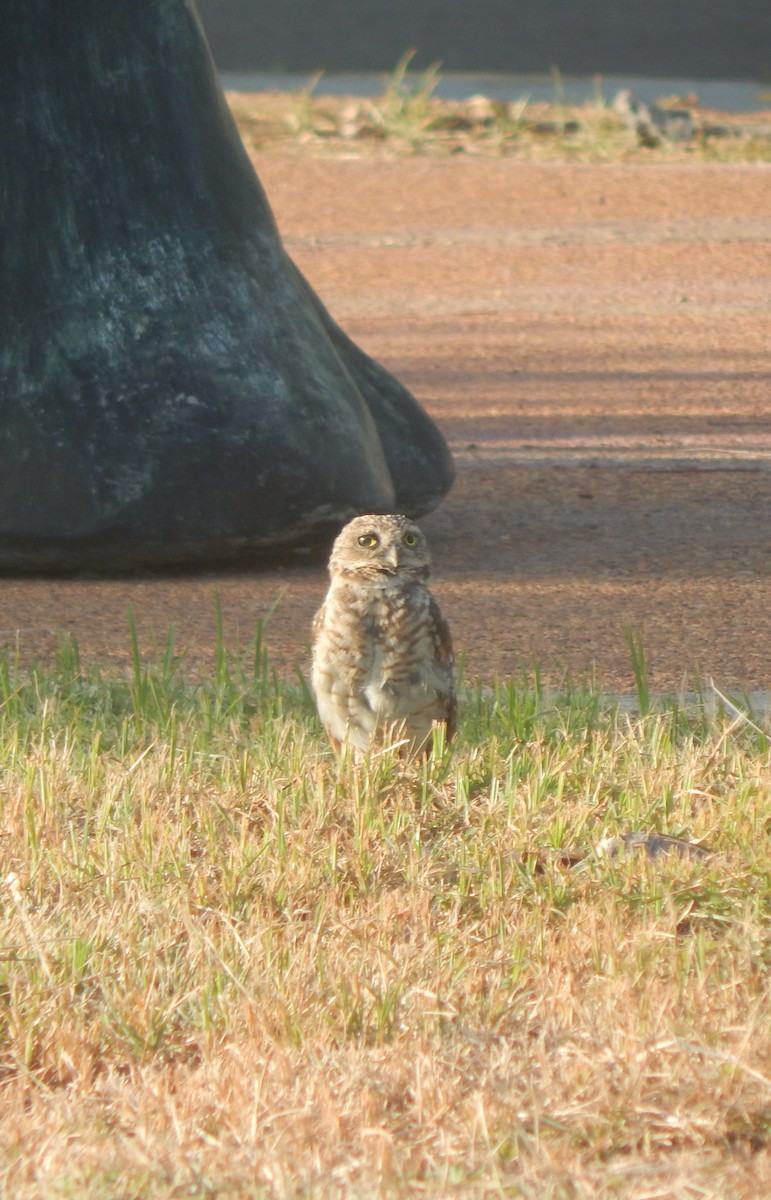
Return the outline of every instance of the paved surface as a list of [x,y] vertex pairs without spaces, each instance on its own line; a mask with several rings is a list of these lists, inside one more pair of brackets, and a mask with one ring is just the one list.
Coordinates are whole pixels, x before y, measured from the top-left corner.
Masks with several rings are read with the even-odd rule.
[[[655,688],[678,688],[710,675],[722,689],[768,688],[771,681],[771,607],[769,599],[771,315],[771,168],[762,166],[532,165],[494,158],[312,159],[262,156],[257,164],[291,254],[350,335],[408,384],[445,430],[458,460],[458,483],[443,507],[424,521],[437,564],[436,588],[467,660],[466,677],[489,680],[539,663],[551,678],[594,670],[605,687],[626,690],[633,684],[623,630],[633,625],[643,636]],[[144,645],[162,644],[170,623],[193,663],[206,664],[214,648],[214,594],[219,594],[228,641],[243,644],[277,601],[266,636],[274,662],[283,671],[304,660],[310,618],[325,589],[324,564],[300,557],[277,568],[140,580],[6,580],[0,583],[0,637],[17,640],[24,654],[46,652],[59,630],[75,632],[84,654],[126,661],[126,605],[135,608]]]
[[766,0],[736,0],[731,6],[720,0],[647,0],[647,4],[620,4],[615,0],[519,0],[478,0],[472,5],[463,0],[337,0],[332,4],[320,4],[313,0],[283,0],[278,8],[267,0],[198,0],[197,4],[220,69],[389,71],[408,47],[418,48],[416,66],[423,68],[439,59],[444,71],[549,72],[555,65],[563,75],[630,74],[661,77],[736,79],[767,79],[771,14]]

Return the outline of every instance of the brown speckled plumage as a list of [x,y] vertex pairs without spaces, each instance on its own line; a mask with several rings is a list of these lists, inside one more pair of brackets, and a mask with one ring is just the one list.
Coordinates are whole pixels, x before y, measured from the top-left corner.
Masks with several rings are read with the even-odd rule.
[[347,742],[359,753],[381,744],[401,743],[409,754],[430,750],[432,726],[437,722],[446,725],[448,741],[455,729],[454,659],[448,626],[426,585],[431,565],[427,543],[418,526],[402,515],[358,517],[345,526],[334,543],[329,565],[332,584],[314,621],[312,683],[321,720],[336,750]]

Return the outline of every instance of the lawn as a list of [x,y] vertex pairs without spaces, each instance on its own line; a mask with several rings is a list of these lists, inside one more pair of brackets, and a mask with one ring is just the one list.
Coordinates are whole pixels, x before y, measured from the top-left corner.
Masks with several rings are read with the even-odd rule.
[[[15,1197],[343,1197],[763,1197],[771,1186],[771,958],[768,739],[755,725],[709,701],[651,703],[639,644],[633,642],[642,713],[631,717],[588,686],[545,687],[536,675],[488,689],[464,689],[459,737],[428,763],[404,767],[387,753],[367,764],[337,763],[323,738],[302,677],[279,681],[269,668],[258,631],[253,654],[236,660],[220,642],[212,674],[196,677],[172,644],[155,660],[146,659],[131,627],[132,670],[81,665],[74,641],[62,642],[55,662],[31,668],[6,655],[0,670],[0,761],[2,773],[0,1194]],[[712,854],[595,853],[598,841],[634,831],[665,833],[702,843]]]

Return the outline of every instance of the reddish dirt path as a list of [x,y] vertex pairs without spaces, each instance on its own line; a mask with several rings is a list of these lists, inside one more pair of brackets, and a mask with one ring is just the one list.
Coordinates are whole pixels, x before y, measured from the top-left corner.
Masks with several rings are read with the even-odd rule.
[[[538,662],[548,674],[595,668],[604,686],[629,690],[632,680],[623,631],[630,624],[642,633],[656,688],[678,688],[698,671],[727,689],[771,687],[771,607],[768,601],[771,441],[768,411],[771,376],[771,168],[766,166],[534,165],[493,158],[352,160],[262,157],[256,163],[291,254],[351,336],[408,384],[446,432],[458,459],[458,483],[443,507],[423,521],[436,559],[436,588],[472,678],[490,679]],[[283,670],[304,659],[310,618],[325,589],[324,565],[301,558],[280,568],[137,580],[5,580],[0,583],[0,636],[32,654],[46,651],[57,631],[73,631],[87,656],[126,660],[126,605],[135,607],[144,645],[163,641],[170,623],[193,662],[207,662],[214,642],[214,595],[220,596],[227,639],[234,645],[251,638],[255,621],[280,597],[267,637],[274,663]]]

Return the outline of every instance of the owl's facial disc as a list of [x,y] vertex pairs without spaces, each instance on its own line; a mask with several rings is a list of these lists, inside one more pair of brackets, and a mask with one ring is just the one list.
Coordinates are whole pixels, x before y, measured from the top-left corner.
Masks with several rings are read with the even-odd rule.
[[413,579],[426,580],[430,574],[430,557],[421,531],[403,516],[397,514],[392,516],[363,516],[356,518],[344,528],[335,543],[330,560],[330,572],[351,578],[366,579],[385,585],[396,584]]

